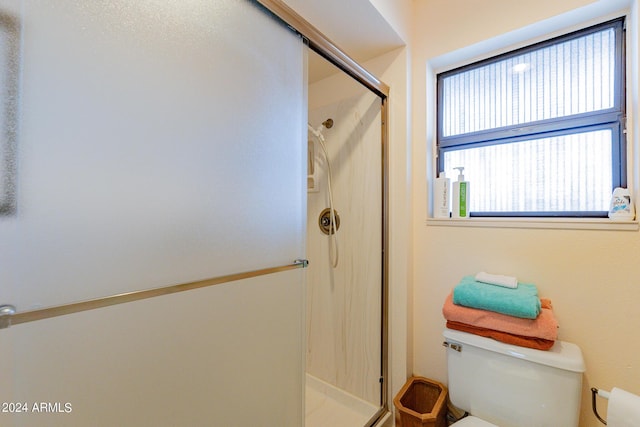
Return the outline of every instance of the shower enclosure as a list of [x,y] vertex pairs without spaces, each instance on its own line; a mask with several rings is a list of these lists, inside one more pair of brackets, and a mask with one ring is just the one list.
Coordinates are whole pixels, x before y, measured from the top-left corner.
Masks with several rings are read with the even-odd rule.
[[[0,414],[0,426],[48,426],[125,425],[145,426],[203,425],[300,427],[304,423],[305,365],[309,366],[307,388],[359,412],[357,421],[322,415],[325,427],[371,425],[385,410],[385,220],[384,122],[387,87],[355,64],[279,1],[195,0],[184,2],[117,0],[106,2],[0,0],[0,104],[5,107],[2,146],[3,203],[0,215],[0,401],[13,404]],[[318,230],[318,213],[327,208],[326,175],[327,158],[334,172],[334,204],[342,224],[336,233],[338,258],[335,269],[328,258],[329,237]],[[348,73],[317,80],[305,89],[305,43]],[[330,116],[335,126],[322,128],[328,154],[324,159],[312,143],[313,158],[306,155],[307,120],[316,128]],[[305,157],[313,169],[318,187],[306,190]],[[305,257],[312,259],[308,275],[304,269]],[[312,102],[308,118],[305,97]],[[313,219],[305,225],[307,209]]]
[[324,78],[315,77],[313,66],[320,60],[313,55],[310,59],[309,112],[307,226],[307,257],[310,261],[307,273],[306,427],[333,426],[364,426],[373,423],[382,404],[383,376],[383,321],[383,232],[382,105],[381,98],[339,70]]

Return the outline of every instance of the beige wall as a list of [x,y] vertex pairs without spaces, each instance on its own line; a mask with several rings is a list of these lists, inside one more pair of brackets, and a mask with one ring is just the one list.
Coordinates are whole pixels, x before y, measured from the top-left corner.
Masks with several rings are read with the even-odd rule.
[[388,273],[389,287],[388,304],[389,316],[388,407],[393,408],[392,399],[411,373],[410,363],[413,343],[410,332],[411,316],[410,280],[412,267],[410,254],[412,237],[410,230],[411,226],[411,145],[408,113],[411,109],[409,104],[411,99],[408,80],[409,52],[407,48],[399,48],[366,63],[365,67],[390,86],[388,136],[389,176],[389,258]]
[[411,346],[413,342],[409,331],[411,318],[410,280],[411,272],[411,220],[411,174],[410,164],[411,160],[409,119],[410,99],[408,75],[409,61],[409,51],[405,48],[400,48],[363,63],[366,69],[390,86],[388,134],[389,180],[389,264],[388,268],[389,286],[389,296],[388,301],[389,319],[388,404],[389,408],[393,408],[392,399],[411,374],[410,362],[412,351]]
[[[429,66],[441,67],[447,61],[450,65],[459,59],[450,52],[469,46],[476,47],[464,53],[482,56],[493,41],[485,41],[512,32],[515,45],[530,36],[535,38],[536,28],[529,25],[545,20],[549,28],[560,25],[570,27],[602,13],[598,8],[611,6],[614,2],[578,0],[540,0],[534,3],[508,0],[422,0],[414,2],[414,30],[411,42],[413,98],[412,107],[412,180],[413,290],[412,307],[413,373],[446,381],[446,363],[441,334],[445,324],[440,310],[445,297],[462,276],[484,270],[499,273],[516,275],[523,280],[537,284],[542,295],[552,299],[560,327],[560,339],[576,343],[582,348],[587,367],[584,377],[581,426],[600,426],[591,412],[589,388],[593,386],[609,390],[615,386],[640,394],[640,341],[637,330],[640,325],[640,234],[636,231],[447,227],[426,225],[428,181],[432,179],[433,91],[428,79]],[[571,22],[550,18],[587,5],[580,15],[574,14]],[[637,105],[637,88],[632,88],[630,102]],[[637,10],[637,0],[626,3]],[[637,22],[632,34],[637,44]],[[503,37],[493,47],[506,43]],[[599,402],[601,407],[605,413],[606,402]],[[632,149],[629,154],[631,159],[637,157]],[[637,56],[634,52],[634,64],[637,68]],[[638,144],[631,140],[630,149]]]
[[413,4],[413,0],[370,0],[370,3],[376,8],[389,24],[392,29],[406,42],[408,42],[411,36]]

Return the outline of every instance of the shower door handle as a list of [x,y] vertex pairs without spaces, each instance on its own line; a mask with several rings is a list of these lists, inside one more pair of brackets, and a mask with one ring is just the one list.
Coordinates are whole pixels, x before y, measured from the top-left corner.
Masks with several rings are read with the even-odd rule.
[[12,305],[7,304],[5,305],[0,305],[0,329],[8,328],[11,324],[11,316],[16,313],[16,308]]

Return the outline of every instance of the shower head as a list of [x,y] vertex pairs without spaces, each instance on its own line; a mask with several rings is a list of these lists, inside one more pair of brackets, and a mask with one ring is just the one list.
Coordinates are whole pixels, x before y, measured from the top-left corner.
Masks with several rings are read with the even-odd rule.
[[323,129],[323,127],[327,129],[329,129],[334,126],[333,125],[334,123],[333,119],[329,118],[323,122],[317,129],[314,129],[308,122],[308,128],[309,130],[315,137],[324,141],[324,137],[322,133]]
[[319,140],[324,141],[324,137],[322,134],[322,126],[319,126],[318,129],[314,129],[308,122],[308,130]]

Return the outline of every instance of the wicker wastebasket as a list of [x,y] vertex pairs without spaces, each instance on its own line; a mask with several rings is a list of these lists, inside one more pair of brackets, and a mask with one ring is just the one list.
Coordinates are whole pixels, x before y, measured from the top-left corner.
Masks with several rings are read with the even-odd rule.
[[446,387],[441,383],[422,377],[411,377],[406,383],[394,399],[396,427],[446,427],[447,399],[448,392]]

